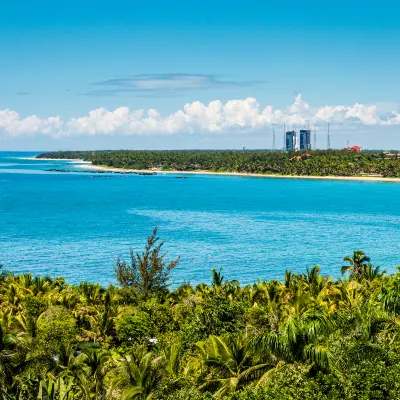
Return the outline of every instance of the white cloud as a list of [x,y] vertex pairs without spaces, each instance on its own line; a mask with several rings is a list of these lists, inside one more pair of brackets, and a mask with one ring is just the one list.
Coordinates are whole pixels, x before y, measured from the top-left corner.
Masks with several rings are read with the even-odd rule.
[[59,116],[46,118],[42,119],[34,115],[25,118],[21,118],[17,112],[7,109],[3,110],[0,110],[0,131],[6,136],[11,136],[30,135],[41,134],[55,136],[62,135],[62,130],[63,124]]
[[262,85],[266,82],[258,81],[247,81],[246,82],[221,80],[219,77],[212,75],[174,73],[172,74],[161,74],[137,75],[130,77],[126,77],[110,79],[92,84],[92,88],[85,95],[104,96],[113,96],[122,94],[137,93],[145,94],[149,96],[173,96],[179,93],[186,92],[190,90],[201,90],[214,88],[221,89],[228,88],[257,86]]
[[212,101],[207,105],[197,101],[186,105],[182,109],[164,117],[156,110],[131,110],[127,107],[121,107],[111,111],[104,108],[100,108],[90,111],[88,115],[63,121],[58,117],[40,118],[34,115],[23,118],[16,112],[11,110],[0,110],[0,132],[5,136],[16,136],[41,134],[57,137],[79,135],[162,135],[203,133],[208,134],[217,133],[254,132],[272,124],[282,124],[302,126],[308,123],[320,125],[330,122],[334,124],[352,126],[387,126],[400,124],[400,114],[395,111],[382,110],[376,105],[355,104],[350,106],[339,105],[335,106],[312,107],[299,95],[295,98],[294,103],[285,109],[279,110],[270,105],[263,108],[253,97],[242,100],[233,100],[223,103],[219,100]]

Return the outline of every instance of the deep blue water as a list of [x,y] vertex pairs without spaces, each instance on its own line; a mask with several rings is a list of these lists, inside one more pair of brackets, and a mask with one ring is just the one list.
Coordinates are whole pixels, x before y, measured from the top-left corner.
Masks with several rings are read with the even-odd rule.
[[364,249],[376,263],[391,273],[400,262],[400,183],[295,180],[199,175],[177,180],[175,175],[135,176],[53,173],[44,171],[50,168],[74,168],[70,161],[39,161],[24,159],[38,153],[2,153],[0,155],[0,262],[6,270],[66,277],[71,283],[86,280],[106,285],[114,280],[113,266],[117,256],[127,257],[130,249],[141,250],[149,233],[157,225],[170,257],[181,256],[181,263],[173,272],[173,283],[185,281],[193,283],[209,281],[211,268],[223,267],[224,277],[247,283],[260,279],[282,278],[285,269],[301,272],[308,266],[321,264],[323,273],[338,276],[343,257],[356,249]]

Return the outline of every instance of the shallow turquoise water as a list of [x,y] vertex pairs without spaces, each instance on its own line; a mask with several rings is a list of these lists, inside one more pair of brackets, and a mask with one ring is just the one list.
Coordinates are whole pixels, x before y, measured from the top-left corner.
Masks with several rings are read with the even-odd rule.
[[44,170],[51,168],[75,168],[69,161],[39,161],[24,159],[36,153],[0,153],[0,262],[9,271],[66,276],[71,283],[86,280],[106,285],[114,281],[113,266],[118,255],[128,257],[129,247],[139,251],[153,227],[158,225],[160,234],[166,242],[165,247],[171,257],[181,256],[181,263],[173,272],[173,283],[209,281],[211,268],[223,267],[225,277],[246,283],[261,279],[282,278],[285,268],[302,273],[307,266],[321,264],[323,273],[338,276],[343,257],[356,249],[364,249],[376,263],[392,273],[400,262],[400,184],[392,183],[271,179],[200,175],[177,180],[175,175],[135,176],[51,173]]

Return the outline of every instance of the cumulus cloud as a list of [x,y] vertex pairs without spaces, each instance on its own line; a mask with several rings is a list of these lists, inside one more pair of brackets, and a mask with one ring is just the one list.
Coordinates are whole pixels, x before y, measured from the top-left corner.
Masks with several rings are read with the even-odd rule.
[[63,134],[62,129],[64,125],[59,116],[44,118],[40,118],[35,115],[33,115],[23,118],[16,112],[8,109],[0,110],[0,132],[2,132],[4,136],[11,136],[32,135],[39,134],[48,135],[56,137]]
[[391,126],[400,124],[400,114],[396,111],[381,110],[377,105],[356,104],[349,106],[338,105],[334,106],[311,107],[299,94],[290,106],[282,110],[276,109],[271,105],[262,107],[256,99],[252,98],[241,100],[230,100],[225,103],[218,100],[205,104],[198,101],[186,104],[183,108],[169,115],[163,116],[155,109],[143,110],[131,110],[127,107],[120,107],[114,110],[99,108],[91,111],[85,116],[64,121],[58,116],[46,118],[40,118],[34,115],[23,118],[16,112],[11,110],[0,110],[0,132],[6,136],[13,136],[43,134],[57,137],[79,135],[159,135],[188,134],[215,134],[252,133],[263,130],[273,124],[286,124],[288,128],[294,124],[300,127],[308,124],[317,126],[329,122],[333,125],[360,126]]

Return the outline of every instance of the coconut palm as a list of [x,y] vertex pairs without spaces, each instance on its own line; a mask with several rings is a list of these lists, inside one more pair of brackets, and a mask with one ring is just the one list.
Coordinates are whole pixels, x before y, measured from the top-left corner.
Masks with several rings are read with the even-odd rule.
[[378,296],[378,299],[382,302],[385,309],[390,313],[396,316],[400,315],[400,276],[399,271],[393,278],[390,283],[382,286],[381,291]]
[[224,278],[222,275],[222,269],[221,267],[219,271],[217,271],[214,269],[213,268],[211,272],[212,274],[212,283],[211,281],[212,286],[220,287],[223,284]]
[[[82,352],[82,359],[79,361],[83,364],[82,366],[82,370],[85,371],[85,375],[93,382],[93,386],[92,390],[94,393],[96,399],[106,399],[105,395],[104,378],[106,374],[107,369],[106,364],[110,360],[111,356],[110,352],[103,350],[91,349],[87,349]],[[86,381],[81,378],[81,385]],[[78,376],[82,377],[82,374],[78,374]]]
[[147,352],[144,347],[137,347],[130,355],[125,357],[117,363],[118,376],[113,382],[113,387],[121,389],[121,400],[149,400],[156,399],[161,386],[163,356],[156,356],[151,352]]
[[296,314],[288,317],[281,325],[278,332],[266,332],[255,337],[252,342],[255,349],[269,352],[275,356],[277,361],[281,360],[286,363],[299,362],[310,362],[322,370],[330,369],[332,365],[333,357],[325,343],[328,336],[335,331],[335,327],[328,317],[322,313],[310,309],[301,315]]
[[320,266],[315,266],[311,268],[307,267],[306,272],[306,274],[301,274],[301,279],[306,283],[308,292],[310,293],[312,297],[316,298],[323,288],[324,288],[326,280],[320,276]]
[[95,307],[92,315],[87,315],[87,319],[90,324],[90,330],[86,330],[86,334],[90,337],[95,341],[103,341],[108,336],[112,335],[114,329],[115,319],[118,314],[118,309],[113,303],[110,292],[107,292],[104,297],[104,305],[98,306]]
[[350,277],[353,278],[357,278],[361,276],[363,271],[363,267],[371,261],[370,257],[366,256],[364,252],[360,250],[355,250],[352,256],[348,256],[344,257],[344,261],[348,262],[349,265],[346,265],[341,268],[341,273],[344,274],[349,271],[351,272]]
[[374,267],[374,266],[370,264],[366,264],[362,266],[362,276],[366,282],[372,283],[374,281],[378,278],[382,277],[385,273],[387,271],[380,271],[380,267],[378,266]]
[[262,373],[272,367],[272,360],[259,354],[253,354],[249,339],[246,335],[242,334],[234,338],[223,339],[222,337],[214,336],[210,336],[207,340],[196,344],[204,360],[208,373],[205,379],[205,383],[201,385],[202,389],[216,387],[215,397],[221,397],[244,387],[244,385],[253,381],[256,381],[264,374]]
[[0,380],[1,384],[6,386],[11,383],[17,367],[24,362],[27,354],[28,346],[28,339],[25,333],[14,334],[10,332],[7,332],[6,328],[0,325]]
[[104,291],[104,290],[100,285],[96,284],[92,284],[88,282],[82,282],[79,286],[80,291],[82,295],[82,297],[81,301],[86,304],[88,305],[92,305],[99,304],[101,301],[101,296]]

